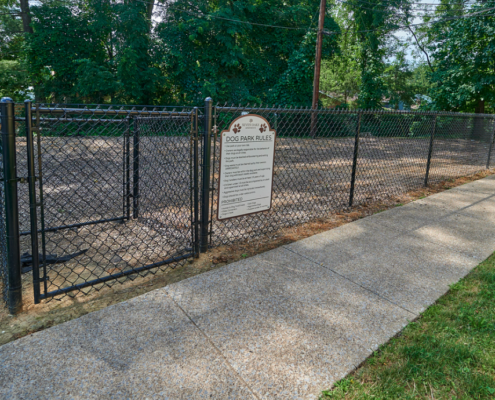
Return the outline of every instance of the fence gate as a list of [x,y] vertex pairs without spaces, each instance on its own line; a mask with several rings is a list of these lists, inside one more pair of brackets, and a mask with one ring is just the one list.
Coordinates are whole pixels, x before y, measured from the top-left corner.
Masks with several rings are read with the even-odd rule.
[[31,221],[29,233],[21,237],[21,262],[24,269],[32,268],[35,302],[77,290],[98,288],[150,273],[155,273],[161,268],[173,268],[195,255],[197,239],[198,207],[197,195],[198,179],[198,113],[196,108],[179,112],[163,109],[150,111],[35,107],[26,103],[26,121],[30,211]]

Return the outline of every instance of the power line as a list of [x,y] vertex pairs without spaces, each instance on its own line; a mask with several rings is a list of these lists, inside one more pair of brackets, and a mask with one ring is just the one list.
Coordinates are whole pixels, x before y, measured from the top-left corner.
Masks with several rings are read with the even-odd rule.
[[[404,10],[400,13],[405,13],[409,12],[411,16],[421,17],[426,16],[434,16],[425,13],[430,12],[436,13],[437,11],[441,11],[445,13],[454,12],[458,11],[453,9],[437,10],[415,9],[411,9],[409,10]],[[380,4],[372,8],[359,5],[359,8],[369,10],[376,12],[386,12],[392,9],[386,7],[394,7],[396,6],[391,4],[388,6],[385,4]],[[341,0],[335,0],[342,5],[355,6],[359,3],[363,3],[369,5],[376,5],[368,1],[358,0],[355,5],[347,1]],[[403,5],[399,5],[395,7],[399,9],[404,6],[409,4],[405,4]],[[443,6],[446,4],[434,4],[437,6]],[[464,2],[464,5],[473,5],[477,3],[468,4]],[[490,2],[490,4],[495,3],[495,2]]]
[[[427,17],[432,17],[437,16],[434,14],[429,14],[426,12],[431,11],[436,12],[432,10],[411,10],[408,12],[405,10],[403,11],[396,12],[396,15],[403,15],[412,17],[416,18]],[[380,9],[367,7],[359,6],[360,9],[370,10],[376,13],[389,13],[393,11],[390,9]],[[346,5],[350,5],[352,4],[339,0],[340,4]],[[456,12],[456,10],[445,10],[444,13]]]
[[[312,27],[314,21],[312,19],[309,27],[292,27],[259,23],[217,16],[210,14],[206,14],[189,10],[179,9],[175,8],[174,11],[182,12],[202,18],[211,19],[216,19],[238,23],[255,26],[259,26],[271,28],[294,30],[301,30],[308,31],[315,28]],[[424,23],[413,24],[398,26],[394,27],[394,30],[437,23],[446,21],[472,17],[482,13],[483,17],[487,11],[495,10],[495,7],[483,10],[461,16],[444,18],[441,20],[424,22]],[[153,6],[160,8],[169,10],[169,6],[153,2]],[[357,31],[357,33],[366,33],[381,30],[384,28],[378,28],[374,29]],[[338,34],[339,32],[323,30],[323,34],[328,35]],[[446,3],[440,3],[436,4],[428,3],[416,3],[422,5],[426,4],[439,5],[446,5]],[[152,3],[151,2],[144,0],[135,0],[148,5]],[[374,4],[365,0],[357,0],[358,3],[363,3]],[[411,15],[411,17],[425,17],[430,15],[422,14],[424,15]],[[342,4],[349,5],[351,4],[342,0],[336,0]],[[362,7],[376,12],[382,12],[379,10],[373,9]],[[456,5],[460,3],[449,3],[452,5]]]
[[[456,17],[449,17],[434,21],[430,21],[422,23],[412,24],[399,26],[395,26],[392,30],[404,29],[410,27],[427,25],[437,23],[446,22],[446,21],[462,19],[469,18],[477,16],[495,16],[495,14],[483,14],[488,11],[495,10],[495,6],[487,9],[472,13]],[[366,33],[378,31],[383,30],[383,28],[378,28],[374,29],[356,31],[356,33]],[[331,31],[323,30],[323,34],[330,36],[335,34],[339,34],[340,32]]]
[[[293,30],[302,30],[306,31],[309,29],[305,27],[291,27],[276,25],[265,24],[246,21],[222,17],[217,16],[209,14],[205,14],[188,10],[178,9],[177,8],[173,10],[185,13],[203,18],[211,19],[209,18],[217,19],[239,23],[243,24],[273,28]],[[169,8],[169,7],[159,4],[154,3],[153,5],[157,7],[164,8]],[[140,0],[135,0],[142,3],[151,4],[151,3],[146,1]]]
[[[464,5],[474,5],[479,2],[470,0],[460,3],[455,2],[451,3],[447,2],[448,3],[433,3],[411,2],[406,2],[399,4],[391,3],[390,0],[382,0],[381,4],[377,4],[377,3],[365,0],[356,0],[356,3],[365,3],[370,5],[381,6],[387,6],[387,2],[389,6],[403,6],[407,5],[430,6],[443,6],[450,5],[455,6],[463,4]],[[495,1],[487,1],[482,4],[491,4],[495,3]],[[339,1],[341,0],[336,0]]]
[[[274,28],[296,30],[305,30],[307,31],[311,28],[296,27],[289,27],[277,25],[272,25],[252,22],[222,17],[216,16],[209,14],[205,14],[188,10],[179,9],[175,9],[175,11],[183,12],[192,15],[204,18],[210,18],[224,20],[239,23],[250,25],[267,27]],[[416,15],[411,13],[410,17],[416,17],[414,18],[423,17],[433,17],[433,15],[425,15],[427,14]],[[154,3],[154,6],[168,9],[169,7],[163,5],[158,3]],[[379,10],[363,7],[361,7],[377,12],[385,12]],[[145,4],[150,4],[150,2],[143,0],[136,0]],[[351,4],[342,0],[337,0],[342,4],[346,4],[348,5]],[[358,2],[362,2],[362,0],[358,0]],[[313,23],[311,21],[310,27]],[[419,10],[413,10],[416,11],[421,11]],[[370,3],[369,1],[365,3]],[[443,5],[439,3],[438,5]]]

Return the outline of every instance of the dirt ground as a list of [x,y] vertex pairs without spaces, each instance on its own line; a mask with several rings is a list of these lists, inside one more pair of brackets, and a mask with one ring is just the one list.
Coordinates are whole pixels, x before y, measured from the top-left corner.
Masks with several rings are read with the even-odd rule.
[[[270,234],[274,229],[287,228],[329,216],[329,212],[343,210],[348,208],[352,173],[354,145],[354,138],[325,138],[314,140],[295,138],[278,138],[276,146],[274,170],[272,208],[269,212],[221,221],[217,220],[216,213],[218,186],[218,162],[219,146],[218,142],[214,149],[215,153],[213,169],[212,214],[213,223],[212,230],[213,234],[212,241],[213,245],[226,245],[235,241],[249,239],[259,235]],[[424,186],[429,147],[429,141],[422,138],[366,137],[360,139],[355,181],[354,204],[366,204],[372,202],[387,202],[402,194]],[[434,144],[429,176],[429,184],[437,184],[447,179],[471,175],[485,168],[489,147],[489,143],[463,139],[437,139]]]
[[230,245],[222,245],[212,249],[198,258],[172,268],[157,271],[142,277],[138,276],[110,287],[101,285],[95,286],[89,293],[75,292],[58,300],[44,301],[36,306],[33,302],[32,284],[30,279],[25,279],[23,289],[24,311],[15,317],[8,314],[6,308],[0,308],[0,345],[30,334],[131,298],[161,287],[263,252],[316,234],[393,207],[399,206],[418,199],[495,173],[494,169],[471,176],[434,183],[427,188],[408,191],[407,193],[367,202],[363,200],[357,205],[345,211],[332,213],[325,218],[321,218],[295,226],[287,227]]

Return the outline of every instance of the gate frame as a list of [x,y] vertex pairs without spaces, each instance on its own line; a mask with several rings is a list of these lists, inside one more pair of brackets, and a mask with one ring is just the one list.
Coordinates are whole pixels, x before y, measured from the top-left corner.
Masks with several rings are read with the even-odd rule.
[[[199,203],[196,196],[192,196],[191,225],[191,233],[192,247],[191,252],[139,267],[113,274],[49,292],[47,286],[45,233],[83,226],[118,221],[124,222],[130,218],[130,197],[133,197],[133,214],[136,219],[138,215],[138,206],[139,188],[133,181],[133,194],[130,193],[130,159],[130,127],[131,119],[134,126],[138,122],[136,116],[158,117],[162,116],[173,117],[177,116],[190,117],[191,128],[190,133],[191,147],[190,151],[194,158],[191,162],[191,167],[198,169],[199,165],[197,160],[198,122],[198,109],[194,108],[189,112],[146,110],[103,109],[57,108],[41,107],[38,103],[35,108],[36,114],[36,128],[32,127],[32,105],[30,101],[25,101],[25,114],[28,158],[30,210],[31,227],[29,231],[20,233],[20,235],[31,235],[31,250],[38,249],[39,234],[41,233],[43,278],[39,278],[39,259],[33,255],[33,286],[35,302],[37,304],[42,300],[67,293],[135,274],[192,257],[198,257],[199,243],[198,226]],[[127,126],[124,132],[123,153],[123,216],[54,227],[46,229],[44,225],[41,145],[39,124],[42,119],[40,114],[63,114],[63,121],[69,121],[78,119],[66,117],[71,113],[76,113],[80,115],[126,115]],[[137,145],[137,156],[138,160],[133,162],[133,174],[139,181],[139,134],[137,128],[133,133],[134,141]],[[33,133],[38,132],[37,138],[38,146],[38,177],[35,177]],[[196,179],[196,174],[192,174],[195,182],[191,182],[191,191],[198,190],[199,186]],[[39,180],[39,203],[37,200],[35,180]],[[19,259],[19,280],[20,278],[20,246],[17,252]],[[41,294],[40,282],[44,282],[44,290]],[[37,207],[40,207],[40,215],[38,216]],[[40,221],[41,229],[37,228]],[[19,243],[19,233],[17,237]]]

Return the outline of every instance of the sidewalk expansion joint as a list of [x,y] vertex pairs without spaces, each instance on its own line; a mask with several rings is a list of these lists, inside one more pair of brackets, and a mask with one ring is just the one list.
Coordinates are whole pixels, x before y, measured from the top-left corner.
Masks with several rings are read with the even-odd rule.
[[399,305],[387,298],[367,288],[343,275],[328,267],[306,256],[307,255],[300,254],[290,249],[285,248],[283,249],[298,255],[306,259],[319,266],[327,269],[339,276],[369,292],[401,309],[417,317],[417,314]]
[[171,300],[182,312],[191,322],[195,327],[212,347],[224,361],[227,366],[231,371],[239,380],[251,393],[256,400],[262,400],[247,383],[242,377],[232,366],[222,352],[213,342],[210,338],[196,323],[193,319],[173,298],[165,289],[166,294]]

